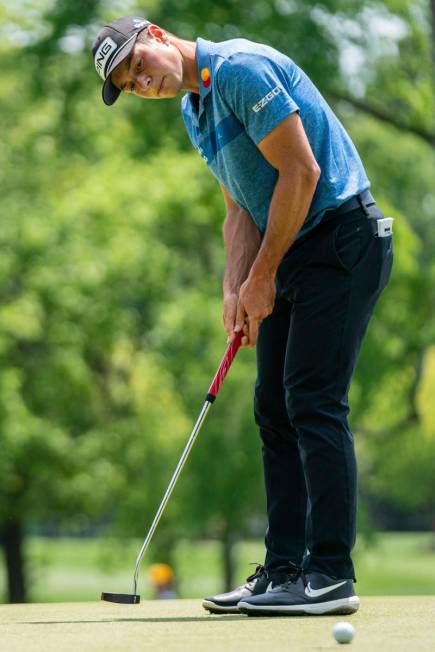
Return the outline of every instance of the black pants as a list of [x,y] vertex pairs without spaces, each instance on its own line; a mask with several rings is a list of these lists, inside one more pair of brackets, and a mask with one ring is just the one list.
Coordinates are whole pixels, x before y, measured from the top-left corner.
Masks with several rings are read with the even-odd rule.
[[348,425],[348,390],[363,338],[376,303],[390,276],[393,254],[392,237],[378,238],[373,233],[373,218],[384,217],[374,204],[369,208],[362,207],[336,216],[317,227],[300,242],[296,241],[280,265],[277,277],[277,297],[273,313],[261,324],[257,346],[258,371],[255,395],[255,415],[263,443],[263,456],[267,503],[268,525],[265,540],[267,551],[265,565],[269,568],[291,561],[309,570],[316,570],[337,578],[355,578],[351,554],[356,534],[357,476],[353,437]]

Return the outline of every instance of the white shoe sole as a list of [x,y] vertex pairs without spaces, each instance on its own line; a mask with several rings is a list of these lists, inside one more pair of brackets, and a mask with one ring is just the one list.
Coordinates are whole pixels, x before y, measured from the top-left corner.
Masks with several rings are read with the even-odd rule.
[[250,615],[260,614],[265,615],[281,614],[284,615],[313,615],[336,614],[351,614],[357,611],[360,605],[360,601],[357,595],[352,597],[326,602],[314,604],[286,605],[262,605],[252,604],[241,601],[237,605],[240,612]]
[[212,613],[240,614],[239,608],[235,605],[226,607],[215,603],[211,601],[207,600],[203,600],[202,605],[205,609]]

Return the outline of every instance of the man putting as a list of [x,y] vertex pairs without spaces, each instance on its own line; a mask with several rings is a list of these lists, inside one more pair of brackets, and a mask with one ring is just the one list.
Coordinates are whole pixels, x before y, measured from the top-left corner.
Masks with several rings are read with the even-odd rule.
[[348,390],[363,338],[376,303],[389,278],[392,264],[391,218],[384,218],[368,189],[370,184],[357,152],[346,131],[306,74],[287,56],[267,46],[240,39],[216,43],[199,38],[194,43],[183,40],[142,18],[124,17],[102,28],[92,47],[96,70],[104,80],[103,99],[108,106],[114,103],[122,91],[147,99],[167,99],[184,92],[182,113],[190,139],[221,185],[227,209],[223,230],[227,259],[223,285],[223,320],[230,342],[241,329],[245,346],[256,347],[258,371],[255,394],[255,415],[262,441],[268,520],[265,563],[241,586],[231,592],[206,598],[202,605],[211,612],[280,615],[300,614],[353,613],[360,605],[353,587],[355,576],[351,555],[356,533],[357,476],[353,438],[348,425]]

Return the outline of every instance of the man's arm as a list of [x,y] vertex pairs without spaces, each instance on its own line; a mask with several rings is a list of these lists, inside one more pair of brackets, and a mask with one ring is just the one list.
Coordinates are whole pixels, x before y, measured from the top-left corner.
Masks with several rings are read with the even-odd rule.
[[278,267],[283,257],[293,242],[304,222],[312,200],[320,174],[320,169],[313,154],[298,113],[292,113],[268,134],[257,146],[267,161],[277,170],[279,174],[270,205],[267,228],[260,248],[246,280],[240,289],[235,330],[241,330],[246,321],[248,325],[248,344],[255,347],[260,322],[272,312],[275,299],[275,278]]
[[[223,236],[227,257],[223,283],[223,293],[224,297],[223,314],[224,327],[231,343],[233,341],[240,287],[248,277],[252,264],[258,253],[261,241],[260,232],[249,214],[236,203],[229,194],[225,187],[221,185],[227,212],[223,227]],[[242,345],[248,344],[247,338],[243,338]]]

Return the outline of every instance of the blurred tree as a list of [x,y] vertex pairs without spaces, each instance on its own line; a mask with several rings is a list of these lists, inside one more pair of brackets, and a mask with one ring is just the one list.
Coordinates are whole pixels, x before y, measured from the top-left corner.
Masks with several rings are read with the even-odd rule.
[[[126,226],[121,205],[111,214],[104,215],[104,201],[87,202],[86,211],[80,212],[89,188],[83,178],[83,195],[75,184],[83,172],[76,162],[73,179],[45,153],[41,175],[24,156],[20,168],[8,168],[7,183],[12,184],[17,174],[41,183],[37,191],[25,187],[2,198],[2,212],[9,217],[0,237],[1,263],[0,288],[0,435],[2,450],[0,486],[0,527],[9,570],[9,599],[16,602],[26,599],[23,565],[22,539],[27,521],[70,524],[106,514],[116,519],[116,504],[124,520],[123,500],[147,502],[151,508],[160,493],[159,476],[174,459],[173,436],[188,427],[170,377],[152,355],[144,354],[142,338],[153,322],[153,307],[165,298],[161,285],[168,259],[165,247],[146,237],[149,212],[137,194],[135,216]],[[117,187],[109,169],[94,169],[95,178],[88,179],[98,196],[98,173],[103,172],[104,187]],[[138,170],[135,177],[114,175],[127,185],[119,188],[119,204],[138,182]],[[10,146],[17,132],[12,128],[5,143]],[[13,144],[14,156],[19,156],[19,144]],[[130,522],[125,529],[134,532]]]

